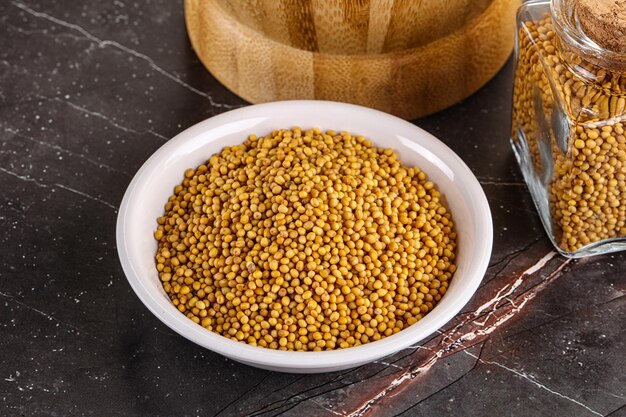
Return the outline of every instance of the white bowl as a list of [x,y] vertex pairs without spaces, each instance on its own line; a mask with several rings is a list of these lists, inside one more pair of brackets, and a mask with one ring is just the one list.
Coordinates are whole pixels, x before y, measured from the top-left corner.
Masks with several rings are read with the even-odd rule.
[[[376,360],[399,351],[427,337],[453,318],[475,293],[487,268],[492,246],[492,222],[487,200],[476,178],[460,158],[435,137],[406,121],[379,111],[355,105],[322,101],[285,101],[250,106],[218,115],[195,125],[181,133],[157,150],[140,169],[128,187],[120,207],[117,224],[117,245],[122,266],[132,288],[148,309],[173,330],[191,341],[234,360],[256,367],[285,372],[310,373],[333,371],[350,368]],[[418,322],[396,334],[361,346],[322,352],[301,352],[281,351],[252,346],[225,338],[194,323],[173,306],[163,289],[155,267],[156,242],[153,237],[157,217],[163,215],[164,206],[174,187],[182,181],[185,169],[198,166],[224,147],[242,143],[249,134],[265,135],[274,130],[293,126],[350,132],[367,137],[376,145],[395,149],[404,163],[422,168],[445,196],[454,221],[458,237],[457,268],[447,292],[434,309]]]

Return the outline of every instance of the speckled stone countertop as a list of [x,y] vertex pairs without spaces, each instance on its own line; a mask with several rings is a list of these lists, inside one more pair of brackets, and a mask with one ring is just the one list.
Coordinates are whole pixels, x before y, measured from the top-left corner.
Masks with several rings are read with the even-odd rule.
[[198,346],[170,331],[141,304],[124,277],[114,245],[117,208],[132,176],[150,154],[178,132],[210,116],[245,105],[207,73],[190,48],[185,34],[181,2],[164,0],[151,2],[6,0],[0,6],[0,264],[0,416],[141,416],[276,416],[613,416],[626,416],[626,252],[574,261],[556,255],[545,235],[513,157],[508,140],[511,96],[511,62],[483,90],[449,110],[415,122],[450,145],[476,173],[488,197],[494,218],[495,242],[490,266],[478,293],[457,317],[431,338],[384,360],[344,372],[315,375],[291,375],[270,372],[235,363]]

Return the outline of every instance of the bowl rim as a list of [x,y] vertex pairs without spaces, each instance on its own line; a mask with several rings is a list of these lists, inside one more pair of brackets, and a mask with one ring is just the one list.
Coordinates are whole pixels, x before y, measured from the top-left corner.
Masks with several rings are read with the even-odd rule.
[[[128,186],[119,208],[116,226],[116,242],[120,262],[131,287],[143,304],[160,320],[175,332],[199,345],[235,360],[255,366],[314,371],[321,368],[344,367],[372,361],[402,350],[434,333],[453,318],[467,304],[478,288],[486,272],[492,250],[493,228],[490,207],[480,183],[463,160],[446,145],[434,136],[409,122],[384,112],[357,105],[337,102],[316,100],[289,100],[252,105],[225,112],[202,121],[182,131],[156,150],[139,169]],[[129,223],[126,218],[134,206],[134,192],[158,166],[157,162],[164,156],[203,133],[229,122],[293,108],[297,108],[316,112],[338,110],[347,113],[379,119],[414,130],[416,135],[429,144],[428,148],[434,155],[446,155],[447,166],[464,178],[463,186],[475,197],[468,203],[474,206],[472,212],[479,214],[474,220],[475,228],[483,239],[475,245],[483,256],[471,263],[466,280],[466,288],[455,303],[444,304],[438,303],[432,311],[415,324],[393,335],[358,346],[328,351],[312,352],[283,351],[255,346],[232,340],[211,331],[195,323],[181,313],[166,298],[155,298],[148,287],[146,274],[142,273],[137,261],[129,256],[128,232]]]

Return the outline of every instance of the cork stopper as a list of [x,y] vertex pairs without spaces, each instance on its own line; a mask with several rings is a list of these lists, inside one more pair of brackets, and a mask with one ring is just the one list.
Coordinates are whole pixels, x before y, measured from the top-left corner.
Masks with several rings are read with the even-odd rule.
[[620,53],[626,53],[626,0],[578,0],[576,5],[579,22],[586,35],[602,47],[609,50]]

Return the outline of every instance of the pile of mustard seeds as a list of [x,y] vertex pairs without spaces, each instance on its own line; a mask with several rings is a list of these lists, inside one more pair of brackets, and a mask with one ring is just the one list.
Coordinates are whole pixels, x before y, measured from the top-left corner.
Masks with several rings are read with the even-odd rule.
[[[547,16],[537,21],[526,21],[519,32],[519,54],[514,87],[513,120],[513,138],[522,129],[527,140],[534,168],[539,177],[549,169],[540,151],[542,142],[548,141],[549,165],[553,165],[548,191],[555,243],[564,251],[574,252],[586,246],[603,240],[624,237],[626,233],[626,78],[623,74],[608,71],[586,62],[572,52],[565,49],[560,53],[551,17]],[[547,136],[541,120],[551,121],[547,125],[553,127],[556,109],[561,106],[567,116],[567,137],[563,138],[551,127]],[[583,79],[571,70],[575,67],[587,74],[590,80]],[[565,151],[557,144],[561,139],[568,143]],[[554,88],[549,81],[554,79]]]
[[243,144],[226,148],[195,169],[188,169],[165,206],[165,214],[158,219],[156,264],[164,289],[177,309],[196,323],[223,336],[252,345],[281,350],[317,351],[351,347],[377,340],[398,332],[424,317],[444,295],[455,270],[456,237],[451,216],[434,184],[417,168],[405,168],[391,149],[377,148],[364,138],[347,132],[293,129],[277,130],[264,137],[250,136]]

